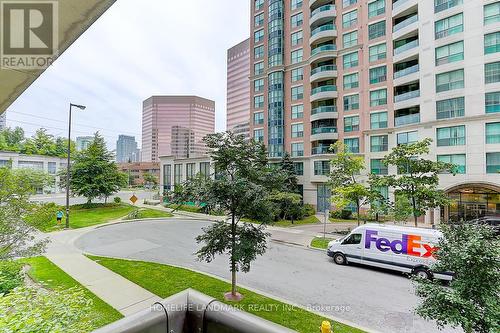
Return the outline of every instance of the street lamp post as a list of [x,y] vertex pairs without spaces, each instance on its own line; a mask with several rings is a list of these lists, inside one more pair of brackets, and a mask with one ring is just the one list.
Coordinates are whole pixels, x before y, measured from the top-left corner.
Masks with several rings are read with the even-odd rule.
[[66,188],[66,221],[65,226],[68,230],[69,226],[69,208],[70,176],[70,160],[71,138],[71,125],[72,111],[72,107],[77,107],[78,109],[85,110],[86,106],[80,105],[70,103],[69,112],[68,136],[67,159],[67,165]]

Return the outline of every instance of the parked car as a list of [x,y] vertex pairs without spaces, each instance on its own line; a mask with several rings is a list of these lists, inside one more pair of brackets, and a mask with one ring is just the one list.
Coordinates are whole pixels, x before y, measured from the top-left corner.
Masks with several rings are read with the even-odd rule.
[[376,224],[365,224],[354,229],[346,236],[338,240],[331,241],[328,245],[327,252],[328,256],[332,257],[336,264],[356,263],[414,274],[424,278],[436,278],[444,280],[451,280],[453,274],[448,272],[431,272],[430,266],[437,260],[434,256],[437,249],[435,246],[442,235],[439,230]]
[[468,221],[466,222],[468,223],[486,225],[491,226],[497,236],[500,236],[500,216],[485,216],[480,218]]

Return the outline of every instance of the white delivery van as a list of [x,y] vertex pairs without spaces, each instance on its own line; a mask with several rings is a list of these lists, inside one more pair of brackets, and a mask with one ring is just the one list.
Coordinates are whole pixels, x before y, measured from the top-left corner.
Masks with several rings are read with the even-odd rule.
[[410,273],[426,278],[434,277],[439,279],[452,280],[452,273],[444,272],[431,272],[430,268],[432,263],[436,261],[434,254],[439,238],[443,236],[438,230],[379,224],[365,224],[354,229],[346,236],[340,239],[329,242],[327,252],[328,256],[332,257],[337,264],[357,263]]

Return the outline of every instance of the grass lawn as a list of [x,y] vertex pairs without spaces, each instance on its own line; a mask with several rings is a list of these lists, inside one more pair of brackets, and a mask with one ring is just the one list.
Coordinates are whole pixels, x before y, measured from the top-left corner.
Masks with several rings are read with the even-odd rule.
[[331,238],[315,237],[311,242],[310,246],[316,248],[323,249],[327,249],[328,243],[333,239]]
[[301,225],[308,224],[321,223],[315,215],[311,215],[300,220],[294,220],[294,221],[293,225],[290,220],[281,220],[274,223],[273,226],[286,227]]
[[93,301],[89,313],[93,316],[95,326],[93,329],[98,328],[120,319],[123,317],[119,312],[103,301],[59,268],[45,257],[36,257],[32,258],[19,260],[31,266],[31,268],[28,272],[28,274],[32,279],[45,286],[45,288],[52,289],[58,288],[65,289],[73,287],[81,288],[85,292],[86,296]]
[[[192,288],[231,305],[223,299],[223,294],[230,290],[230,284],[212,277],[185,269],[166,265],[144,262],[89,256],[89,257],[102,265],[159,296],[165,298],[184,290],[188,288]],[[271,321],[303,333],[317,332],[324,318],[300,308],[294,307],[268,297],[240,288],[238,289],[244,296],[243,300],[236,304],[249,312]],[[334,333],[358,333],[363,331],[338,323],[334,323]],[[262,306],[268,306],[279,310],[271,311],[266,311]]]
[[182,211],[192,212],[197,213],[201,213],[202,208],[197,206],[191,205],[186,205],[169,204],[167,207],[175,210]]
[[[133,217],[134,219],[151,218],[166,218],[171,217],[174,215],[168,212],[155,209],[145,208],[140,208],[138,211],[138,215]],[[132,219],[128,217],[127,217],[124,219]]]
[[[75,229],[104,223],[116,219],[120,218],[125,216],[136,208],[127,204],[119,204],[110,203],[106,204],[93,204],[89,209],[83,205],[75,205],[70,207],[70,228]],[[64,228],[65,220],[65,216],[60,224],[57,223],[54,211],[54,218],[46,225],[41,228],[41,231],[48,232],[58,230]]]
[[357,220],[355,219],[342,219],[334,218],[330,217],[329,220],[330,222],[335,223],[357,223]]

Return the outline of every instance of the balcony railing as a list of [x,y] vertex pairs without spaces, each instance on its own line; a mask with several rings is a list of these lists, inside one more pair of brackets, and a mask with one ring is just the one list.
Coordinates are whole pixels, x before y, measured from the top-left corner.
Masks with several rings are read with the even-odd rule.
[[337,132],[337,128],[332,126],[326,126],[324,127],[320,127],[312,128],[312,133],[313,135],[318,134],[331,133],[335,133]]
[[420,90],[416,90],[412,91],[394,96],[394,101],[396,102],[400,102],[411,99],[416,98],[420,96]]
[[322,12],[331,10],[335,10],[335,5],[324,5],[320,7],[311,12],[310,18],[317,14]]
[[320,26],[311,31],[311,36],[313,36],[323,31],[332,31],[336,30],[336,28],[334,24],[327,24]]
[[414,113],[416,114],[411,114],[403,116],[395,117],[395,126],[402,126],[410,124],[420,123],[420,113]]
[[456,6],[463,3],[463,0],[449,0],[446,2],[442,3],[435,6],[435,13],[437,13],[445,10]]
[[462,32],[463,30],[463,24],[461,24],[456,26],[455,26],[435,33],[435,39],[438,39],[458,33]]
[[395,49],[394,50],[394,55],[397,55],[402,53],[408,50],[418,47],[419,43],[419,41],[420,40],[416,39],[399,47]]
[[393,9],[395,9],[408,2],[410,0],[399,0],[393,3]]
[[313,69],[312,71],[311,69],[311,75],[315,75],[314,74],[326,71],[333,71],[337,70],[337,66],[335,65],[324,65]]
[[322,92],[337,91],[337,87],[334,85],[327,85],[323,86],[317,87],[311,90],[311,95],[313,95]]
[[319,113],[332,112],[337,112],[337,110],[336,106],[318,106],[320,107],[313,108],[311,111],[311,115],[314,115]]
[[330,151],[330,146],[328,145],[321,145],[312,148],[312,155],[325,154],[332,153],[334,152]]
[[334,44],[327,44],[314,48],[311,52],[311,56],[313,56],[317,54],[318,53],[326,51],[335,51],[336,49],[336,45]]
[[418,15],[414,15],[401,22],[397,24],[393,27],[393,32],[395,32],[402,29],[407,26],[418,21]]
[[402,70],[398,71],[394,73],[394,79],[395,79],[406,76],[419,71],[419,64],[417,64],[410,67],[408,67]]

